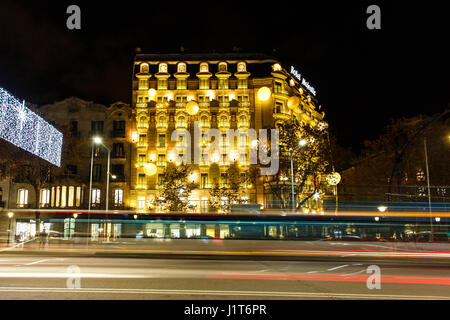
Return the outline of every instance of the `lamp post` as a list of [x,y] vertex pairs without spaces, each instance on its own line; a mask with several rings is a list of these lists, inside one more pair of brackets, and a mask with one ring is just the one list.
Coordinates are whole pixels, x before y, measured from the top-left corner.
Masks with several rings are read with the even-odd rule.
[[8,232],[7,244],[11,243],[10,242],[10,238],[11,224],[12,216],[13,218],[14,214],[13,212],[8,212],[8,214],[7,214],[9,219]]
[[304,139],[302,139],[299,141],[299,145],[298,147],[294,149],[291,148],[289,151],[290,151],[291,170],[291,188],[292,206],[293,211],[295,208],[295,200],[294,181],[293,160],[293,153],[297,148],[302,147],[306,145],[307,143],[308,142]]
[[94,137],[94,143],[96,144],[100,144],[107,149],[108,153],[107,172],[107,179],[106,194],[105,211],[108,212],[109,206],[108,208],[109,202],[109,182],[111,174],[110,171],[110,162],[111,150],[103,143],[101,138],[99,137]]
[[433,226],[432,217],[431,198],[430,186],[429,173],[428,158],[427,154],[427,150],[426,137],[424,137],[424,146],[425,156],[426,170],[427,178],[428,198],[429,209],[430,223],[430,242],[434,241],[433,240]]

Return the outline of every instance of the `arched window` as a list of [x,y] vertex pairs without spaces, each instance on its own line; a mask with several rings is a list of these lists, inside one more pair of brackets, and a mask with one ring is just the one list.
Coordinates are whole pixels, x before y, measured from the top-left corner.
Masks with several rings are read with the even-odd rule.
[[177,67],[177,72],[181,73],[185,73],[186,71],[186,64],[184,63],[179,63]]
[[209,72],[208,63],[204,62],[200,64],[200,72]]
[[139,128],[147,128],[148,126],[147,117],[145,116],[141,116],[139,119],[138,129]]
[[204,114],[201,118],[201,127],[208,127],[209,125],[209,120],[207,116],[205,115]]
[[226,127],[228,124],[228,120],[227,116],[223,115],[222,115],[219,120],[219,127]]
[[17,207],[22,208],[27,206],[28,204],[28,190],[26,189],[22,188],[18,190],[17,203]]
[[177,119],[177,121],[176,126],[179,127],[187,127],[186,120],[187,119],[183,116],[179,116]]
[[220,64],[219,62],[219,72],[226,72],[227,70],[227,64],[225,62],[221,62]]
[[238,73],[239,72],[246,72],[246,64],[243,62],[239,62],[237,66]]
[[239,117],[239,121],[238,126],[240,127],[244,127],[248,126],[247,119],[248,118],[244,115],[242,115]]
[[160,116],[158,119],[158,127],[166,127],[166,117],[164,116]]
[[168,68],[166,63],[160,63],[159,66],[159,72],[162,73],[167,73]]
[[143,73],[148,73],[149,71],[149,65],[145,63],[144,63],[140,65],[140,72]]

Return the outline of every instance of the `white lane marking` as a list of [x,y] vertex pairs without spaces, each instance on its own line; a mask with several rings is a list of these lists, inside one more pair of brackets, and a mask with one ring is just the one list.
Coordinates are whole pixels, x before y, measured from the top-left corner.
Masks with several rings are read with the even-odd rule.
[[56,288],[10,287],[0,287],[0,292],[18,292],[63,293],[115,293],[138,294],[162,294],[185,295],[204,295],[227,296],[260,296],[283,297],[316,297],[339,298],[348,298],[353,299],[357,298],[366,299],[424,299],[431,300],[438,299],[449,300],[450,296],[429,296],[384,294],[366,294],[334,293],[300,292],[272,292],[250,291],[231,291],[209,290],[187,290],[155,289],[125,289],[103,288],[82,288],[78,289]]
[[40,260],[32,262],[25,264],[23,265],[32,265],[47,261],[51,260],[53,259],[42,259],[44,260]]
[[327,271],[331,271],[342,268],[349,266],[350,265],[345,264],[347,265],[343,265],[328,269],[327,270]]
[[306,272],[309,273],[319,273],[321,271],[308,271],[310,272]]
[[345,274],[340,275],[343,276],[345,276],[357,274],[362,273],[367,271],[364,269],[362,270],[357,272]]

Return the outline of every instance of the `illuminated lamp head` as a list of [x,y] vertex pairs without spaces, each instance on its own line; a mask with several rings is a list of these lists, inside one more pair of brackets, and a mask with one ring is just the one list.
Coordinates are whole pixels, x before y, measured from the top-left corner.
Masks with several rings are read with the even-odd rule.
[[198,106],[197,102],[193,101],[191,101],[186,104],[186,110],[189,115],[195,115],[197,114],[199,110],[199,106]]
[[269,99],[271,95],[271,90],[267,87],[264,86],[259,89],[257,93],[257,96],[260,101],[265,101]]
[[152,88],[148,90],[148,93],[151,98],[153,98],[156,94],[156,90]]
[[294,109],[299,105],[300,101],[299,97],[295,96],[293,96],[289,98],[288,101],[287,105],[289,109]]
[[151,163],[147,163],[145,166],[146,172],[149,176],[152,176],[156,174],[157,172],[157,166],[156,168],[155,164]]

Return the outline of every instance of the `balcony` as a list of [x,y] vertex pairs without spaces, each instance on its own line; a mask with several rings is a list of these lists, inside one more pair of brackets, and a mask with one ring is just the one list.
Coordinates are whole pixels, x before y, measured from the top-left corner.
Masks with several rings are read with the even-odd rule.
[[199,102],[198,104],[200,108],[209,108],[210,104],[210,102]]
[[148,104],[149,103],[143,102],[138,102],[140,103],[136,103],[136,108],[147,108]]
[[239,107],[243,107],[247,108],[250,107],[251,104],[249,103],[251,102],[245,101],[241,102],[239,102]]
[[224,101],[226,102],[219,102],[219,107],[221,108],[225,108],[230,106],[230,102],[228,101]]
[[188,102],[176,102],[175,104],[176,108],[185,108],[187,103]]

